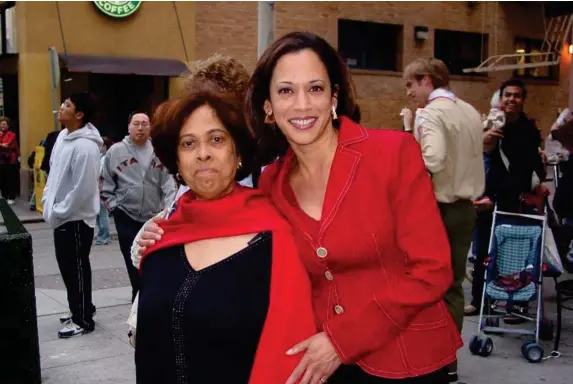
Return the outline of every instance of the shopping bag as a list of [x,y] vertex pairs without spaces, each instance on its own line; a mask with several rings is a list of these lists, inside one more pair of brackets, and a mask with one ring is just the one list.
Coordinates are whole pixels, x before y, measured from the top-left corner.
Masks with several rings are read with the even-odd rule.
[[552,230],[548,227],[545,232],[545,238],[543,254],[543,260],[546,265],[552,272],[561,274],[565,272],[558,250]]
[[139,296],[139,292],[138,292],[134,301],[131,309],[130,314],[126,322],[129,326],[129,330],[128,334],[130,345],[135,348],[135,344],[137,323],[137,316]]

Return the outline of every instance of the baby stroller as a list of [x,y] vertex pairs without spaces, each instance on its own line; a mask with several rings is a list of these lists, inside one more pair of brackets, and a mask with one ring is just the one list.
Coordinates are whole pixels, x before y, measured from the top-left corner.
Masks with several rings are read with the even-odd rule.
[[[542,286],[543,272],[542,267],[545,232],[547,224],[547,215],[511,213],[500,211],[496,205],[494,209],[493,220],[489,246],[489,256],[486,262],[485,282],[480,309],[478,332],[470,341],[469,348],[472,354],[487,357],[493,352],[493,342],[491,338],[484,335],[489,333],[526,335],[531,337],[522,346],[521,350],[524,357],[531,363],[539,362],[543,359],[544,351],[539,343],[540,333],[553,331],[542,329],[548,326],[543,320],[543,303]],[[529,329],[505,328],[500,326],[500,318],[510,315],[535,323],[535,327]],[[536,302],[535,315],[529,315],[527,309],[518,304],[532,301]]]

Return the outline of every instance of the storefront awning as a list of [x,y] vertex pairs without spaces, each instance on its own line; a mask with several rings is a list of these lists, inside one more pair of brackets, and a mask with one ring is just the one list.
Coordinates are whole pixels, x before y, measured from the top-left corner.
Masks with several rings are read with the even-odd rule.
[[104,74],[137,75],[162,76],[175,77],[185,74],[189,69],[183,62],[173,59],[140,58],[134,57],[125,57],[73,54],[61,54],[59,56],[60,62],[62,67],[66,68],[71,72],[84,72]]

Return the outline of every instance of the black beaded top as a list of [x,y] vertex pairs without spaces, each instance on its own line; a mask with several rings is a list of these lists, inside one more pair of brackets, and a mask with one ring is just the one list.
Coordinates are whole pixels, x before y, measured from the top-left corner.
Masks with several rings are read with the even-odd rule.
[[271,232],[257,235],[248,247],[221,261],[196,272],[189,263],[182,245],[162,249],[148,255],[141,279],[137,325],[135,358],[136,362],[137,383],[170,384],[214,384],[218,383],[233,384],[247,384],[269,305],[272,252],[272,237]]

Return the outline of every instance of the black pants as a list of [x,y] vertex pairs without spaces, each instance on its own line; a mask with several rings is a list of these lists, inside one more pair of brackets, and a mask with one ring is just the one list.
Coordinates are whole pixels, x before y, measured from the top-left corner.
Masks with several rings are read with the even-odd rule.
[[62,278],[66,287],[69,306],[72,316],[72,321],[83,328],[90,331],[94,329],[93,313],[96,311],[92,301],[92,279],[91,266],[89,256],[94,236],[94,229],[91,228],[82,221],[74,221],[63,224],[54,230],[54,238],[56,258]]
[[139,274],[137,270],[133,265],[131,258],[131,247],[136,236],[145,223],[134,220],[123,211],[120,209],[114,209],[113,215],[120,245],[120,249],[125,261],[126,267],[132,288],[132,303],[134,300],[140,286]]
[[355,365],[342,365],[327,381],[328,384],[389,384],[393,383],[400,384],[446,384],[449,382],[447,366],[441,369],[427,375],[410,378],[400,379],[389,379],[373,376],[365,372],[359,367]]
[[491,211],[478,213],[476,221],[477,236],[476,255],[476,259],[472,276],[473,277],[472,288],[472,299],[471,304],[475,307],[479,309],[481,304],[484,282],[484,278],[485,268],[484,263],[489,253],[489,243],[493,216]]
[[3,198],[7,200],[14,200],[18,194],[19,185],[19,181],[18,172],[19,168],[18,164],[0,164],[0,192]]

